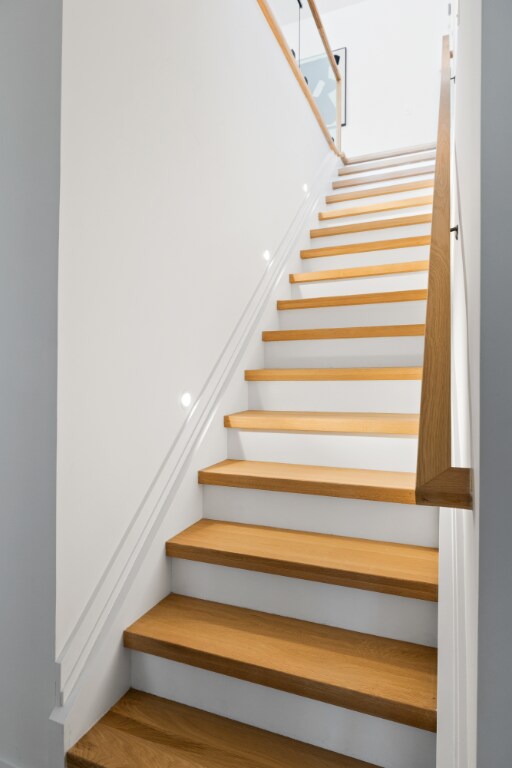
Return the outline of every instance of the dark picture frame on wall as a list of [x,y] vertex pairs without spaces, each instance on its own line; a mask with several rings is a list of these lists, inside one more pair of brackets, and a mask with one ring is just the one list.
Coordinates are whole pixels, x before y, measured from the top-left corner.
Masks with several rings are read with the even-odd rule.
[[[336,136],[336,81],[328,58],[325,53],[300,60],[300,66],[328,129]],[[342,79],[342,127],[347,126],[347,47],[332,50],[338,64]]]

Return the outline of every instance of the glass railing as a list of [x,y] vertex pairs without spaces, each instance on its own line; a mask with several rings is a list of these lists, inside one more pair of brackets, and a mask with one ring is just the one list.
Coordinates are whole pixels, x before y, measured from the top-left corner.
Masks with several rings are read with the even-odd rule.
[[303,76],[325,129],[337,150],[341,153],[341,127],[346,122],[345,95],[346,48],[332,51],[317,8],[314,0],[263,0],[269,5],[279,29]]

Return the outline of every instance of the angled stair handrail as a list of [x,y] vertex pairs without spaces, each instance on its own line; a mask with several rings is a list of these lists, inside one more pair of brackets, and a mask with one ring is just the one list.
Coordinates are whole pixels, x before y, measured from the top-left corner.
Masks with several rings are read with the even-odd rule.
[[337,110],[336,121],[336,136],[334,140],[319,110],[314,97],[302,72],[291,50],[280,26],[270,5],[269,0],[257,0],[260,7],[295,76],[297,81],[307,100],[331,149],[340,157],[344,157],[341,151],[342,97],[342,77],[331,48],[316,5],[315,0],[308,0],[308,4],[323,44],[336,81],[336,106]]
[[451,89],[450,54],[449,37],[445,36],[443,40],[441,86],[433,207],[423,372],[421,399],[416,486],[417,503],[440,505],[467,508],[472,506],[470,469],[452,467],[451,416],[451,286],[450,266],[451,250],[450,217]]

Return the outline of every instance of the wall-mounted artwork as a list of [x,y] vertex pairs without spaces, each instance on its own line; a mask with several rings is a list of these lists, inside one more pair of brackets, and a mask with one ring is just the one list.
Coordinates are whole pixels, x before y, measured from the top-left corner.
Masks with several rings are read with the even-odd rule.
[[[308,82],[309,86],[328,129],[336,136],[336,80],[326,53],[300,60],[300,67]],[[338,62],[342,78],[342,125],[346,127],[347,121],[347,47],[332,51]]]

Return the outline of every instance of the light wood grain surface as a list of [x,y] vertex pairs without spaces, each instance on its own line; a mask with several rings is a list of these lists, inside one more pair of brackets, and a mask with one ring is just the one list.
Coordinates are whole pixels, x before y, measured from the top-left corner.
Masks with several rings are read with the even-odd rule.
[[225,427],[246,430],[253,430],[330,433],[352,433],[402,435],[417,435],[418,430],[419,416],[415,414],[341,412],[301,411],[273,411],[247,410],[225,416],[224,423]]
[[373,213],[391,211],[430,205],[432,204],[433,198],[432,194],[427,196],[412,197],[388,201],[348,208],[337,209],[321,212],[318,215],[320,221],[325,221]]
[[345,163],[350,165],[368,162],[381,159],[403,155],[409,155],[415,153],[428,151],[436,149],[436,143],[434,142],[417,145],[369,154],[350,157],[345,157]]
[[449,39],[447,35],[443,40],[442,74],[433,211],[433,219],[430,250],[429,297],[427,302],[424,362],[424,373],[422,385],[417,475],[418,488],[451,467],[451,289],[450,262],[451,245],[450,222],[450,71]]
[[429,245],[431,241],[430,235],[418,236],[366,242],[353,244],[340,245],[318,248],[304,249],[300,253],[302,259],[326,257],[359,253],[371,252],[409,247],[416,247]]
[[131,690],[69,751],[66,768],[379,768],[364,762],[328,751],[142,692]]
[[280,463],[276,462],[261,462],[229,459],[199,472],[199,482],[205,484],[315,495],[415,504],[415,474],[407,472],[395,472]]
[[378,174],[374,174],[353,178],[335,180],[332,184],[333,189],[339,189],[347,187],[369,184],[384,181],[430,174],[434,173],[435,167],[432,163],[427,166],[422,166],[417,168],[398,170]]
[[291,274],[289,278],[291,284],[297,284],[335,280],[340,280],[374,276],[411,273],[415,272],[428,271],[429,262],[425,259],[424,261],[392,263],[390,264],[374,265],[342,269],[300,273]]
[[427,289],[416,289],[414,290],[376,292],[365,294],[358,294],[338,296],[320,297],[303,299],[277,300],[277,310],[290,310],[327,307],[344,306],[415,301],[427,300]]
[[392,194],[429,188],[433,187],[434,183],[434,179],[425,179],[423,180],[417,180],[400,184],[388,185],[360,190],[353,190],[349,192],[330,195],[326,197],[325,202],[329,204],[365,198]]
[[207,563],[368,590],[433,601],[437,601],[438,581],[438,550],[430,548],[267,527],[211,520],[202,520],[167,542],[166,551],[168,556]]
[[381,159],[374,161],[369,161],[359,166],[354,166],[354,164],[349,164],[339,169],[337,173],[341,176],[349,174],[356,174],[368,171],[372,171],[390,167],[395,167],[403,165],[410,165],[433,160],[436,158],[436,151],[427,151],[429,152],[418,153],[400,156],[394,159]]
[[369,635],[178,595],[170,595],[125,631],[124,642],[126,647],[249,681],[432,731],[436,730],[436,676],[437,654],[434,648]]
[[245,371],[245,381],[335,381],[388,380],[421,380],[422,374],[422,367],[374,367],[372,368],[320,368],[254,369]]
[[318,238],[360,232],[407,226],[414,226],[424,224],[428,224],[432,222],[432,213],[422,213],[407,216],[388,218],[327,227],[319,228],[310,230],[310,238]]
[[318,340],[333,339],[353,339],[368,338],[418,336],[424,335],[425,327],[422,323],[417,325],[377,326],[372,326],[336,328],[305,329],[274,331],[263,331],[262,338],[263,342]]

